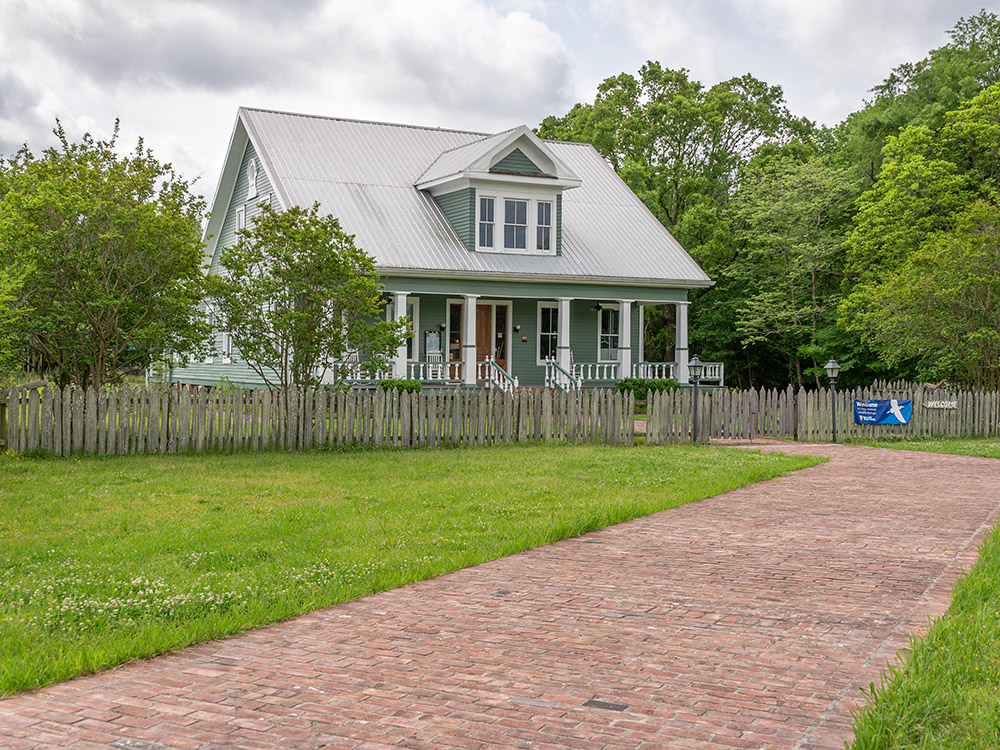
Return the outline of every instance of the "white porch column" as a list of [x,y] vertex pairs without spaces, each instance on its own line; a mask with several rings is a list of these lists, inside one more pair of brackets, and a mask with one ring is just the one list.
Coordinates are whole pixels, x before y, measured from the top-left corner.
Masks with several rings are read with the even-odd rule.
[[570,306],[571,298],[560,297],[556,299],[558,304],[557,323],[557,364],[568,372],[572,372],[570,336]]
[[675,302],[675,371],[674,376],[678,383],[685,384],[689,383],[688,364],[689,359],[688,346],[688,302]]
[[619,379],[631,377],[632,354],[631,349],[631,308],[633,300],[618,300],[619,306],[619,345],[618,349],[619,361]]
[[[403,379],[407,377],[407,345],[405,339],[399,346],[395,357],[393,361],[393,377]],[[408,292],[394,292],[394,320],[398,321],[406,316]]]
[[478,294],[464,294],[462,335],[463,357],[463,381],[465,385],[476,386],[476,356],[477,352],[476,329],[476,302],[479,296]]

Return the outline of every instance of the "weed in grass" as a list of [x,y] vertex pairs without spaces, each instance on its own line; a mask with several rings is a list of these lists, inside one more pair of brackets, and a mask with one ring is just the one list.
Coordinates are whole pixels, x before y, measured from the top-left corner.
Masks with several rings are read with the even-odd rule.
[[598,446],[540,446],[432,451],[362,451],[191,456],[96,457],[67,460],[0,456],[0,687],[0,693],[10,693],[290,617],[318,608],[419,580],[678,505],[815,463],[818,459],[703,448],[611,449]]

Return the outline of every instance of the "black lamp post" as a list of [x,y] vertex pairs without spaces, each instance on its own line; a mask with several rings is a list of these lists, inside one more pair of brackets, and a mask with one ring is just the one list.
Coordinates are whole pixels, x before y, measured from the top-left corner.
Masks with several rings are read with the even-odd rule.
[[833,436],[833,443],[837,443],[836,416],[836,410],[835,389],[837,377],[841,368],[832,357],[824,367],[829,380],[831,393],[832,434]]
[[704,370],[704,365],[696,355],[693,356],[688,365],[689,375],[693,385],[694,404],[693,405],[693,441],[696,446],[698,442],[698,400],[700,379]]

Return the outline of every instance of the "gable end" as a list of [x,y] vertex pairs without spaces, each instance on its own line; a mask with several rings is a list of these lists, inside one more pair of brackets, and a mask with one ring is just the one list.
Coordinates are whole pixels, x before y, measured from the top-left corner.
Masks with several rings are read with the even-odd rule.
[[501,159],[490,168],[490,172],[499,173],[536,175],[544,174],[543,170],[528,158],[520,148],[516,148]]

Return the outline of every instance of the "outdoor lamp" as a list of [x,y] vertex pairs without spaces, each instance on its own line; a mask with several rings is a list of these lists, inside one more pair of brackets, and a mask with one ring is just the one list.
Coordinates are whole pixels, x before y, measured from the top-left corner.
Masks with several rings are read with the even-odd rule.
[[693,392],[692,435],[693,443],[697,446],[698,440],[698,406],[699,382],[704,370],[704,365],[695,354],[689,362],[688,367],[690,379],[693,381]]
[[824,367],[830,383],[831,403],[832,429],[832,442],[837,443],[836,416],[836,404],[835,389],[837,377],[841,368],[832,357]]
[[443,323],[440,323],[439,327],[441,331],[445,331],[447,327],[447,323],[445,322],[441,322]]

